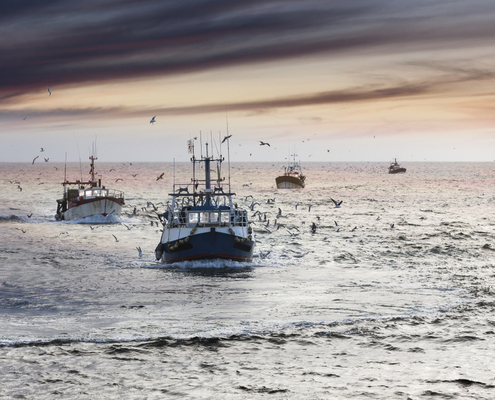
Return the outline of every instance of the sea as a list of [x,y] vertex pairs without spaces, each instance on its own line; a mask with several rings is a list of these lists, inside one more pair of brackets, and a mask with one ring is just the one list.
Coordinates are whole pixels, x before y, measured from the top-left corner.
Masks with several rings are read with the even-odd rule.
[[[388,162],[315,162],[302,164],[307,186],[303,189],[276,189],[275,178],[283,172],[284,163],[231,162],[229,180],[239,208],[249,209],[256,242],[254,262],[204,261],[161,264],[153,254],[162,233],[157,214],[164,212],[173,184],[191,183],[190,163],[97,162],[96,169],[106,187],[125,192],[125,205],[120,217],[113,216],[66,222],[55,220],[56,200],[61,197],[63,178],[88,180],[89,163],[0,163],[0,399],[478,399],[495,398],[495,163],[403,162],[406,174],[388,174]],[[229,182],[224,162],[225,185]],[[343,202],[337,208],[331,199]]]

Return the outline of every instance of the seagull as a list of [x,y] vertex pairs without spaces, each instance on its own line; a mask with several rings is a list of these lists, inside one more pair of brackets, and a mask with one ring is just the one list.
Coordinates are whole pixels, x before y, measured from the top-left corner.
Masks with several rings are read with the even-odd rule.
[[49,158],[44,158],[45,162],[48,162],[49,160]]
[[41,147],[40,152],[44,152],[45,151],[43,147],[42,149]]
[[311,233],[316,233],[316,231],[317,227],[315,223],[313,221],[311,228]]
[[336,208],[340,208],[340,204],[341,205],[343,201],[342,200],[338,201],[335,200],[331,198],[331,199],[333,202]]
[[258,142],[260,142],[260,146],[266,145],[270,147],[271,147],[269,143],[261,141]]
[[161,179],[163,179],[163,177],[164,173],[163,173],[157,177],[156,181],[157,181]]
[[299,202],[298,201],[295,205],[295,209],[297,210],[297,207],[302,204]]
[[135,177],[139,174],[130,174],[134,177]]
[[311,210],[312,204],[309,204],[308,208],[308,212],[312,211]]
[[26,233],[26,230],[25,230],[21,228],[17,228],[17,229],[22,231],[22,233]]
[[299,235],[301,233],[297,232],[299,233],[293,233],[289,230],[287,230],[287,231],[291,237],[294,237]]
[[31,213],[26,216],[29,218],[31,218],[33,214],[34,213]]
[[49,88],[47,88],[47,92],[49,93],[49,96],[51,96],[51,92]]
[[136,248],[138,252],[138,256],[141,258],[143,255],[141,248],[142,247],[136,247]]
[[394,228],[394,224],[392,224],[394,223],[390,224],[390,228],[393,229]]
[[124,180],[122,178],[118,178],[118,180],[117,178],[115,182],[118,182],[119,180],[122,181]]
[[131,230],[133,228],[128,226],[129,225],[123,224],[128,230]]
[[19,184],[17,188],[20,190],[18,191],[22,191],[22,188]]
[[229,136],[225,136],[221,143],[223,143],[231,137],[233,135],[227,135]]
[[119,242],[118,238],[114,235],[112,233],[112,235],[115,239],[116,242]]
[[259,256],[262,259],[264,259],[270,254],[271,250],[266,250],[268,251],[260,251]]
[[33,166],[37,158],[39,158],[39,156],[37,156],[33,159],[32,164]]
[[150,121],[151,124],[154,124],[156,122],[155,118],[157,117],[155,116],[154,115]]

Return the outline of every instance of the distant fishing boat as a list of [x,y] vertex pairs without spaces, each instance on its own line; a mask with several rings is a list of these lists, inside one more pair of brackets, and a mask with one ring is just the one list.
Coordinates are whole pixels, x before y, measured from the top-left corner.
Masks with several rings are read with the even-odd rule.
[[399,162],[398,164],[396,157],[393,162],[391,162],[388,170],[389,174],[404,173],[406,172],[406,168],[400,166]]
[[70,221],[71,220],[102,215],[103,216],[113,215],[119,217],[124,203],[124,193],[120,191],[107,189],[101,182],[101,178],[95,179],[95,168],[94,163],[97,158],[93,155],[89,157],[90,161],[90,171],[91,179],[85,182],[79,180],[73,181],[67,180],[65,172],[63,185],[64,187],[63,197],[57,200],[57,209],[55,217],[58,220]]
[[287,188],[291,189],[298,188],[305,188],[305,181],[306,177],[302,174],[302,169],[299,163],[295,161],[296,154],[292,154],[293,158],[292,162],[289,162],[288,166],[284,168],[284,174],[276,178],[276,182],[277,188]]
[[[190,153],[192,153],[192,178],[190,183],[177,185],[174,181],[171,205],[162,216],[164,225],[161,239],[155,250],[156,259],[166,263],[171,263],[188,260],[215,259],[225,259],[246,262],[252,262],[255,243],[246,210],[238,209],[232,198],[236,194],[231,192],[230,181],[230,167],[229,172],[228,188],[224,191],[221,165],[224,159],[221,155],[217,158],[208,155],[208,144],[206,144],[206,156],[201,155],[199,159],[194,156],[194,141],[190,140],[188,144]],[[196,175],[196,170],[204,167],[204,179],[199,179]],[[212,177],[212,163],[216,163],[216,176]]]

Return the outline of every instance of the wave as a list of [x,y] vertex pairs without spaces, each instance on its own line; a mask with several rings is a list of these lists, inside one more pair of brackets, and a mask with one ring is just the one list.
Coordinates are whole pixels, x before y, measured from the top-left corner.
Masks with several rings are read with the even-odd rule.
[[308,340],[329,337],[336,339],[347,339],[358,336],[372,335],[381,327],[389,327],[391,323],[395,324],[412,320],[412,324],[417,325],[426,321],[428,317],[414,316],[389,316],[387,317],[365,317],[347,318],[340,321],[318,322],[301,321],[281,323],[274,323],[270,325],[255,323],[242,323],[236,326],[211,328],[204,331],[187,334],[175,334],[126,337],[121,336],[107,337],[74,337],[42,338],[0,339],[0,347],[30,347],[59,346],[76,343],[88,343],[108,345],[128,345],[132,344],[142,347],[149,347],[208,346],[219,346],[223,343],[257,340],[275,342],[284,342],[288,340]]
[[12,214],[8,215],[0,215],[0,223],[11,222],[26,222],[28,219],[28,217],[23,216],[19,216]]

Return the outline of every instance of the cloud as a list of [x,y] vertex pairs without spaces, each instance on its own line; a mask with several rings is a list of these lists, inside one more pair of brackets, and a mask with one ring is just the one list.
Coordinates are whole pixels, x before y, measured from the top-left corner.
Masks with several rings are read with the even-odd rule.
[[450,45],[459,46],[461,39],[466,46],[470,39],[492,39],[495,34],[495,25],[491,23],[493,14],[487,1],[479,0],[472,2],[449,2],[450,8],[424,1],[406,2],[375,0],[349,2],[254,0],[163,1],[153,0],[142,2],[110,0],[83,2],[72,0],[43,2],[23,0],[9,3],[1,18],[0,34],[0,93],[22,93],[39,90],[39,87],[69,85],[177,74],[241,65],[373,49],[377,52],[398,52],[411,45],[444,48]]

